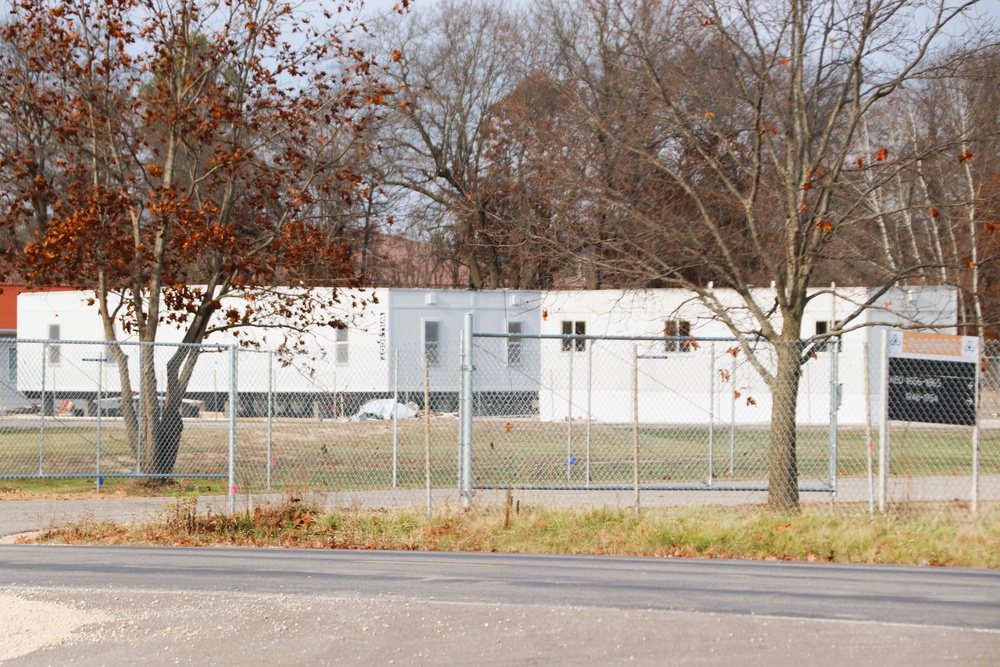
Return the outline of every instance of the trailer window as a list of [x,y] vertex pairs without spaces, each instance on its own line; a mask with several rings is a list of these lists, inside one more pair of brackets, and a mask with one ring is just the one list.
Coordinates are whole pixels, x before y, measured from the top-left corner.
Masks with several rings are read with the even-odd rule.
[[440,363],[440,353],[441,349],[440,340],[440,322],[429,320],[424,322],[424,351],[428,366],[438,366]]
[[[585,321],[562,321],[562,334],[565,336],[575,335],[582,336],[586,335],[586,325]],[[569,351],[574,348],[577,352],[586,350],[586,339],[564,339],[562,342],[562,351]]]
[[[523,344],[522,339],[518,338],[507,338],[507,360],[508,366],[515,367],[521,366],[522,362]],[[522,322],[507,322],[507,334],[522,334]]]
[[336,363],[339,365],[347,365],[349,361],[348,334],[348,328],[336,329],[335,340],[335,353]]
[[[827,334],[841,326],[839,321],[816,321],[815,326],[815,334],[819,336]],[[819,341],[813,351],[820,352],[829,351],[831,347],[829,338]],[[838,353],[842,349],[840,340],[838,339],[837,348]]]
[[664,326],[664,336],[668,339],[664,343],[664,350],[667,352],[687,352],[692,349],[689,341],[676,339],[683,337],[689,337],[691,333],[691,325],[689,321],[676,319],[670,319],[665,321]]

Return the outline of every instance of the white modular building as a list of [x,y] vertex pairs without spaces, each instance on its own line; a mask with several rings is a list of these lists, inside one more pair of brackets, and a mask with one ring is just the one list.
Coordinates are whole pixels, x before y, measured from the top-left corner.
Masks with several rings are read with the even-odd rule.
[[[673,289],[635,291],[546,291],[542,301],[542,333],[605,337],[567,341],[542,341],[539,410],[541,420],[587,419],[624,424],[633,420],[633,395],[638,387],[638,420],[644,423],[699,424],[718,422],[730,424],[768,423],[771,413],[771,394],[765,382],[735,341],[729,328],[689,291]],[[843,425],[877,421],[881,331],[888,327],[915,327],[939,333],[956,333],[957,293],[952,287],[898,287],[872,301],[875,290],[860,287],[815,289],[805,312],[801,339],[828,332],[863,306],[871,304],[850,321],[835,353],[832,344],[818,344],[805,349],[796,420],[801,424],[829,424],[831,408],[839,404],[838,419]],[[743,331],[753,331],[747,306],[735,291],[718,289],[712,293],[731,318],[742,323]],[[756,301],[767,312],[774,303],[773,290],[758,288]],[[764,366],[773,368],[774,356],[763,343],[755,347]],[[618,338],[642,336],[658,339],[634,342]]]
[[[709,422],[752,424],[770,421],[771,395],[759,373],[731,338],[731,331],[688,291],[671,289],[635,291],[477,291],[381,288],[342,292],[335,302],[329,289],[312,293],[326,311],[323,320],[345,322],[346,328],[326,326],[304,335],[301,348],[290,355],[277,353],[285,334],[264,324],[239,329],[239,338],[259,342],[260,352],[244,346],[238,356],[237,388],[243,413],[257,416],[267,411],[267,396],[273,394],[278,415],[324,416],[353,414],[364,401],[398,395],[400,402],[422,403],[425,357],[434,409],[457,410],[461,338],[465,314],[473,314],[475,333],[525,335],[525,339],[476,338],[474,349],[476,410],[481,414],[538,414],[542,421],[589,418],[608,423],[632,422],[634,388],[638,385],[639,419],[643,423],[702,424]],[[867,287],[814,289],[800,334],[804,338],[829,331],[863,305],[871,304],[852,320],[835,353],[831,344],[812,347],[803,366],[797,417],[800,424],[828,424],[832,407],[839,402],[838,420],[844,425],[877,421],[881,331],[887,327],[917,327],[940,333],[956,333],[957,293],[944,287],[895,288],[871,303],[874,292]],[[103,342],[103,329],[91,291],[29,292],[18,296],[16,383],[18,394],[34,401],[47,396],[53,412],[65,401],[79,404],[121,392],[118,369]],[[231,332],[219,332],[205,342],[221,346],[202,353],[187,393],[208,410],[221,410],[228,399],[231,373],[229,347],[238,341]],[[747,309],[735,292],[720,289],[713,292],[730,317],[749,324]],[[156,367],[162,389],[169,347],[157,350]],[[181,333],[167,325],[161,326],[160,342],[180,341]],[[756,301],[764,307],[774,302],[773,291],[761,288]],[[538,334],[588,336],[575,340],[531,339]],[[766,366],[774,360],[761,343],[759,359]],[[137,347],[129,347],[130,366],[138,364]],[[129,341],[135,337],[119,331],[118,340]],[[649,337],[633,344],[629,337]]]
[[[367,399],[398,394],[400,401],[422,401],[426,357],[433,408],[455,410],[459,385],[458,361],[465,314],[472,313],[476,332],[538,334],[540,330],[540,292],[503,290],[479,291],[378,288],[359,290],[338,290],[335,302],[332,290],[313,290],[310,296],[323,306],[321,321],[342,322],[346,327],[324,326],[301,335],[299,348],[277,352],[286,342],[286,331],[263,324],[213,334],[204,342],[221,347],[202,351],[187,394],[218,410],[227,399],[231,374],[230,345],[251,341],[260,345],[243,345],[238,355],[237,387],[241,410],[254,415],[266,410],[266,395],[275,393],[278,414],[350,414]],[[48,394],[58,399],[94,399],[98,390],[109,396],[121,391],[118,369],[105,345],[102,322],[90,291],[25,293],[18,297],[18,391],[31,398]],[[539,359],[525,355],[517,367],[483,382],[479,389],[507,392],[504,402],[530,402],[535,390]],[[156,350],[156,365],[160,388],[164,386],[166,362],[173,350],[167,345]],[[160,329],[158,343],[176,343],[182,339],[181,332],[165,323]],[[125,345],[132,366],[138,364],[138,346]],[[228,299],[224,309],[241,310],[245,303]],[[119,330],[117,337],[128,344],[136,338]]]

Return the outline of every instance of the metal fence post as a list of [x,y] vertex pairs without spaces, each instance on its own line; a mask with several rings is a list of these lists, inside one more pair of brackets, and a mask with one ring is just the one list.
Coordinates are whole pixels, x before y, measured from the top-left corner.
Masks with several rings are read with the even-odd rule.
[[432,513],[431,472],[430,437],[430,404],[429,381],[429,363],[425,349],[423,357],[424,375],[423,389],[424,401],[424,429],[425,463],[426,501],[426,509],[428,518],[430,518]]
[[587,369],[587,405],[586,428],[586,485],[590,487],[591,481],[591,454],[592,432],[592,382],[593,340],[588,346]]
[[567,482],[571,481],[572,475],[572,449],[573,397],[573,388],[574,380],[573,376],[574,364],[574,355],[576,343],[575,339],[570,339],[568,379],[567,410],[567,445],[566,468]]
[[888,328],[882,331],[882,339],[880,361],[881,376],[880,381],[880,436],[879,459],[879,512],[885,514],[887,501],[887,477],[890,457],[889,450],[890,429],[888,415],[888,389],[889,385],[888,372]]
[[979,347],[976,362],[974,393],[974,411],[975,419],[972,436],[972,486],[970,496],[970,510],[973,515],[978,514],[979,486],[980,448],[980,405],[981,379],[981,361],[983,353],[983,340],[981,334],[977,343]]
[[393,446],[392,469],[392,484],[393,488],[398,488],[398,443],[399,439],[398,432],[398,372],[399,351],[394,349],[393,391]]
[[96,465],[97,480],[96,481],[96,490],[100,493],[102,484],[101,461],[102,435],[102,422],[101,409],[104,362],[102,353],[98,358],[97,392],[96,396],[97,400]]
[[633,398],[633,442],[634,448],[633,457],[634,489],[634,512],[637,517],[640,512],[640,490],[639,457],[640,450],[639,445],[639,409],[638,386],[638,348],[637,344],[633,343],[633,366],[632,370]]
[[462,342],[463,346],[462,355],[462,383],[464,411],[460,416],[463,428],[461,434],[463,439],[462,446],[462,505],[466,508],[470,507],[472,494],[472,428],[473,380],[473,314],[468,312],[465,316]]
[[228,510],[230,514],[235,514],[235,498],[237,490],[236,481],[236,438],[238,393],[237,388],[238,368],[237,345],[230,345],[230,375],[229,398],[230,408],[229,412],[228,455]]
[[838,443],[839,383],[839,355],[840,337],[833,337],[830,343],[832,345],[831,356],[830,382],[829,451],[829,483],[832,490],[831,501],[835,498],[837,489]]
[[873,468],[873,461],[874,443],[872,438],[871,391],[871,371],[870,348],[867,340],[864,344],[864,353],[863,357],[864,367],[864,386],[866,427],[865,432],[866,466],[866,472],[868,484],[869,519],[874,519],[875,509],[875,498]]
[[708,485],[711,486],[714,482],[714,417],[715,395],[714,389],[715,367],[715,344],[713,340],[709,347],[710,359],[710,374],[709,393],[708,397],[709,401],[709,423],[708,446]]
[[40,395],[41,399],[40,439],[39,460],[39,476],[43,475],[44,448],[45,446],[45,424],[46,402],[46,386],[45,382],[46,370],[46,365],[48,354],[48,343],[43,343],[41,383],[41,391]]
[[270,491],[272,487],[272,470],[275,465],[275,460],[273,454],[273,398],[274,394],[273,383],[273,351],[268,351],[268,376],[267,399],[267,489]]
[[467,410],[466,404],[464,364],[465,338],[464,324],[460,334],[458,413],[458,435],[456,453],[456,488],[461,499],[463,495],[463,449],[465,438],[465,423],[464,416]]
[[[137,393],[138,397],[138,411],[136,421],[137,429],[136,452],[136,475],[140,476],[142,472],[141,462],[142,456],[144,413],[143,407],[144,399],[143,389],[144,379],[144,362],[145,358],[143,345],[139,345],[139,364],[138,389]],[[130,396],[127,400],[131,400]]]
[[736,377],[737,367],[735,353],[732,360],[730,380],[731,388],[731,409],[730,432],[730,451],[729,474],[731,478],[735,478],[735,438],[736,416]]

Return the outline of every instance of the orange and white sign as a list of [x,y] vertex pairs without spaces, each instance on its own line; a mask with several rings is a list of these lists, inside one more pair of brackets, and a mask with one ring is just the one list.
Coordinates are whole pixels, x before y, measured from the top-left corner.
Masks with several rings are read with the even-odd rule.
[[936,334],[912,331],[889,330],[889,356],[907,358],[976,363],[978,359],[978,338],[971,336]]

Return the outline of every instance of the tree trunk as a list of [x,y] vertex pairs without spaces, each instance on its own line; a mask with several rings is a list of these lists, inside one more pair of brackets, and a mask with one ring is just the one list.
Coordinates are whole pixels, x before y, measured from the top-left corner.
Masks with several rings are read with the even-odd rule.
[[166,477],[173,473],[179,450],[179,445],[184,426],[179,402],[173,406],[169,406],[165,403],[161,413],[156,421],[154,446],[155,452],[152,474]]
[[772,408],[770,438],[767,458],[769,473],[768,508],[779,512],[798,512],[799,504],[796,442],[796,418],[798,391],[800,379],[800,360],[801,346],[798,340],[782,340],[778,342],[777,357],[777,368],[770,387],[773,401]]
[[184,426],[182,415],[183,401],[195,363],[199,355],[199,350],[180,346],[168,361],[166,371],[166,385],[163,403],[156,422],[155,435],[155,444],[156,454],[154,463],[156,475],[168,476],[174,471]]
[[469,288],[476,290],[483,289],[483,279],[478,262],[475,245],[475,232],[472,217],[466,213],[462,217],[461,231],[459,235],[459,255],[465,262],[468,268],[469,274]]
[[138,386],[142,389],[138,397],[133,397],[131,389],[133,385],[127,358],[123,355],[118,357],[119,372],[123,390],[120,405],[132,451],[139,460],[139,469],[142,474],[163,478],[171,476],[175,468],[184,426],[182,416],[183,398],[188,386],[195,362],[200,354],[190,348],[179,348],[168,362],[165,392],[161,402],[155,369],[155,350],[153,346],[143,346],[140,353]]
[[141,444],[140,460],[141,472],[146,475],[156,474],[158,453],[156,444],[157,436],[156,424],[158,420],[159,413],[158,390],[155,372],[155,348],[150,345],[145,345],[140,348],[140,374],[139,383],[141,388],[139,413],[141,420],[138,431],[141,435]]
[[133,392],[128,359],[119,346],[115,346],[112,350],[115,358],[119,375],[121,390],[119,401],[119,406],[124,422],[126,434],[133,454],[138,455],[138,448],[137,448],[140,418],[136,410],[136,406],[132,396]]

